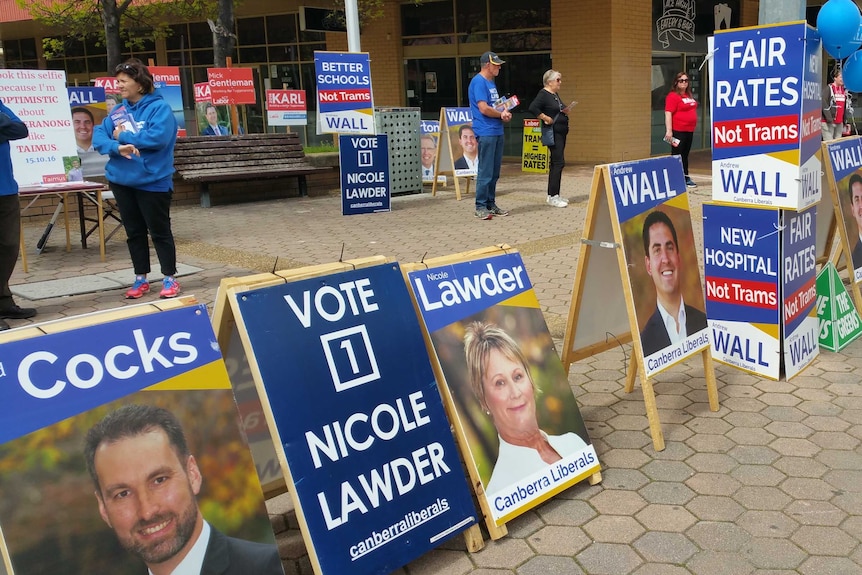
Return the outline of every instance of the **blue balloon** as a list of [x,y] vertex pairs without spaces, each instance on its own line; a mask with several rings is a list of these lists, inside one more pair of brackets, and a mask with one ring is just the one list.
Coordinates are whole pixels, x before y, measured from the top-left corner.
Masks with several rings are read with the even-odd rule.
[[862,42],[857,42],[853,41],[844,46],[836,46],[828,45],[824,43],[823,48],[830,56],[837,60],[842,60],[857,50],[862,46]]
[[854,52],[860,47],[862,47],[862,23],[860,26],[852,41],[847,42],[846,46],[835,46],[827,45],[824,43],[823,48],[829,55],[838,60],[844,59]]
[[[821,8],[817,17],[817,29],[822,39],[824,47],[833,47],[838,51],[847,55],[853,50],[845,50],[855,39],[862,23],[862,17],[855,3],[851,0],[829,0]],[[827,48],[827,51],[832,55],[837,57]]]
[[857,51],[847,58],[842,69],[842,76],[846,89],[853,92],[858,92],[862,91],[862,51]]

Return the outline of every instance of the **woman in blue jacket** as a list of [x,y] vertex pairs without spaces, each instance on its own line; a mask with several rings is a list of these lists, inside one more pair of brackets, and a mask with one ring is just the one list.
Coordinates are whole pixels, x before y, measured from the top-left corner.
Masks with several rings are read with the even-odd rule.
[[173,154],[177,132],[177,124],[170,107],[161,95],[154,93],[154,80],[147,67],[138,59],[130,59],[116,68],[115,73],[122,101],[94,132],[93,145],[98,152],[109,156],[105,171],[118,205],[127,237],[127,242],[136,277],[133,286],[124,294],[127,299],[138,299],[151,289],[146,275],[150,272],[148,233],[152,240],[164,277],[160,297],[167,298],[174,297],[181,291],[176,279],[176,249],[170,223],[170,210],[173,188]]

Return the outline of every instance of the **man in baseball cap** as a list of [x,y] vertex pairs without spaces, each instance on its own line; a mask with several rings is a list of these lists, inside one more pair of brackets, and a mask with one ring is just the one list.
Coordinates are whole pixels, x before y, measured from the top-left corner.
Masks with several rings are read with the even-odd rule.
[[481,71],[471,79],[468,91],[469,100],[473,121],[473,129],[479,146],[475,201],[475,216],[482,220],[490,220],[494,216],[506,216],[510,213],[496,205],[496,183],[499,178],[502,161],[504,136],[503,123],[511,121],[512,115],[508,109],[497,110],[493,104],[499,100],[499,94],[495,82],[504,61],[494,52],[488,51],[480,56]]
[[495,52],[488,51],[483,54],[480,59],[480,63],[483,67],[487,64],[501,65],[505,63]]

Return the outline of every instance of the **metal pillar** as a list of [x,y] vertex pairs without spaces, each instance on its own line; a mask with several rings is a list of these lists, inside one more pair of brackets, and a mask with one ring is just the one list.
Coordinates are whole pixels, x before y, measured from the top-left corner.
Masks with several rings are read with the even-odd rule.
[[806,18],[806,0],[760,0],[759,7],[759,14],[758,23],[762,25],[805,20]]

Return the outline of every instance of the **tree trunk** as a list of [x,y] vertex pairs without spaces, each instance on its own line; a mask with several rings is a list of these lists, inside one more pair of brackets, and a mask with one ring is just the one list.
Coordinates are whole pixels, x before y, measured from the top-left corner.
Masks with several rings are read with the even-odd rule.
[[104,26],[105,32],[105,40],[107,55],[107,68],[108,74],[112,74],[114,69],[122,62],[122,41],[120,35],[120,18],[122,11],[117,5],[117,0],[101,0]]
[[234,0],[218,0],[218,16],[214,33],[213,31],[214,63],[214,67],[225,67],[227,57],[232,55],[234,47]]

